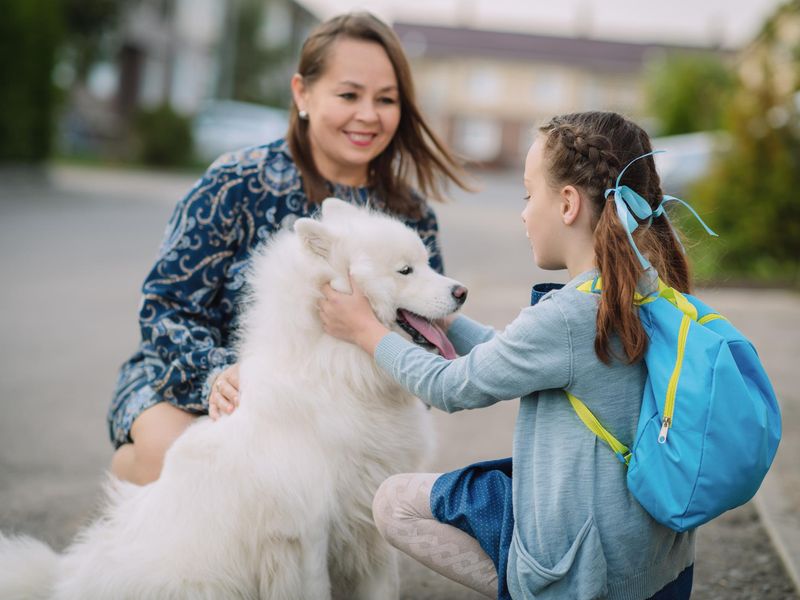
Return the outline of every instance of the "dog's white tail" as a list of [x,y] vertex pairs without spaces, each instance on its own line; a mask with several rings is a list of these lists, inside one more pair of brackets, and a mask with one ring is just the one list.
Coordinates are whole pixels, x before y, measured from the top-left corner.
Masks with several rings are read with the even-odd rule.
[[59,557],[51,548],[44,543],[27,536],[20,536],[8,537],[0,533],[0,600],[43,600],[49,597],[52,591],[52,585]]

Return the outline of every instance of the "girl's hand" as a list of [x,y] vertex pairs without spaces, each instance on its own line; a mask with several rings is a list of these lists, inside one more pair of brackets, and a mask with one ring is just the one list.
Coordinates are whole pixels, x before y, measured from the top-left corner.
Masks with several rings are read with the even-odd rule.
[[458,315],[458,313],[452,313],[440,319],[436,319],[434,322],[440,327],[445,334],[448,332],[451,325]]
[[376,317],[369,302],[357,285],[350,279],[352,294],[346,294],[338,292],[327,283],[322,289],[324,297],[319,303],[319,312],[325,332],[337,338],[357,345],[372,355],[381,337],[390,332]]
[[220,372],[212,383],[209,399],[209,415],[213,420],[217,420],[223,413],[231,414],[239,405],[239,365],[237,363]]

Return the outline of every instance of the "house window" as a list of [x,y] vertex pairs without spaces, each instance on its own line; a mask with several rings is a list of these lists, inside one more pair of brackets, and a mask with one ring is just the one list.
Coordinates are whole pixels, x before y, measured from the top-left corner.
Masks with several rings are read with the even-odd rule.
[[456,120],[453,134],[455,149],[469,159],[481,162],[491,162],[498,159],[502,148],[502,124],[494,120],[471,117],[464,117]]
[[467,82],[468,101],[479,104],[488,104],[496,102],[500,99],[501,93],[501,80],[496,70],[488,67],[481,67],[474,70],[469,74]]
[[567,78],[565,73],[554,71],[549,71],[543,70],[536,73],[532,89],[533,100],[537,106],[555,110],[562,110],[566,107],[567,101]]

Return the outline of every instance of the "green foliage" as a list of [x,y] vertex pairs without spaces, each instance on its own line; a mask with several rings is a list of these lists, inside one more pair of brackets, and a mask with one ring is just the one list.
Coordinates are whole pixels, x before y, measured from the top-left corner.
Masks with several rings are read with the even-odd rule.
[[783,6],[769,22],[742,58],[742,77],[726,116],[725,125],[731,136],[730,149],[717,160],[708,178],[698,184],[692,196],[724,243],[718,257],[718,267],[723,275],[784,281],[800,286],[800,202],[797,197],[800,186],[800,114],[797,109],[800,96],[800,41],[793,33],[800,25],[800,0],[795,0]]
[[51,152],[55,113],[58,107],[59,95],[53,83],[53,71],[58,58],[73,57],[74,65],[79,77],[83,76],[96,55],[102,31],[111,24],[126,0],[3,0],[3,16],[0,20],[0,162],[42,162]]
[[[288,76],[283,69],[293,57],[292,49],[287,45],[268,47],[264,45],[261,29],[263,25],[265,3],[261,0],[245,0],[237,3],[235,46],[235,59],[233,67],[233,83],[232,98],[236,100],[281,107],[287,106],[290,99]],[[269,77],[271,73],[278,77]],[[276,86],[275,79],[279,82]]]
[[719,56],[704,54],[672,54],[650,62],[647,67],[646,92],[648,111],[659,122],[658,135],[673,135],[701,131],[715,130],[722,126],[723,114],[735,82],[735,75]]
[[64,16],[65,30],[65,42],[68,47],[73,58],[75,71],[79,80],[85,79],[89,69],[93,63],[98,57],[103,35],[109,28],[115,24],[124,6],[130,0],[60,0]]
[[58,10],[53,10],[52,0],[6,0],[3,4],[3,15],[0,21],[0,162],[38,162],[44,160],[50,152],[56,94],[51,77],[62,29],[61,16]]
[[193,148],[190,118],[177,114],[169,105],[165,104],[155,109],[139,111],[135,119],[135,135],[138,147],[138,158],[146,164],[154,166],[186,166],[191,164]]

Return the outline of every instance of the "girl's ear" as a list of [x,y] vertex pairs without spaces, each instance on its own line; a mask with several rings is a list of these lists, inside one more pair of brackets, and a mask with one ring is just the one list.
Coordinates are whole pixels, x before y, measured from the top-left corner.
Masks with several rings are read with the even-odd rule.
[[561,203],[560,207],[562,220],[565,225],[572,225],[578,218],[583,208],[584,200],[576,187],[569,185],[561,189]]

